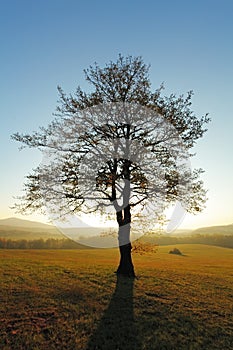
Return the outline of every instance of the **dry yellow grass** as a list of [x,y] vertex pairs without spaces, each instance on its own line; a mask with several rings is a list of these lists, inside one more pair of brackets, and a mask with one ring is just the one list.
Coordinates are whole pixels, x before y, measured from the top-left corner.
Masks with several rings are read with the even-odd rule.
[[175,246],[160,246],[155,254],[153,252],[143,255],[134,254],[133,258],[138,279],[132,280],[124,278],[120,279],[113,273],[118,263],[118,250],[69,250],[65,251],[31,250],[0,250],[0,285],[1,289],[0,304],[0,350],[29,350],[64,349],[77,350],[142,349],[146,350],[167,349],[233,349],[233,250],[203,245],[175,245],[184,254],[180,256],[167,253]]

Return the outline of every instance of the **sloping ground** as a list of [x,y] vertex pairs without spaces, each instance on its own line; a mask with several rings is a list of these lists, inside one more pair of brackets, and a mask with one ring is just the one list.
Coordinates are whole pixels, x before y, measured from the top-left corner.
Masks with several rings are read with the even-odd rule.
[[[95,236],[96,234],[97,239],[96,246],[103,244],[103,238],[100,239],[97,235],[103,232],[104,233],[106,229],[99,227],[85,227],[69,228],[60,230],[54,226],[37,223],[36,222],[31,227],[29,221],[19,220],[19,223],[23,222],[27,222],[28,224],[24,226],[23,224],[17,226],[18,221],[16,221],[14,225],[3,225],[2,222],[8,222],[6,218],[6,220],[0,220],[0,238],[15,240],[31,240],[42,239],[46,240],[51,238],[54,239],[61,239],[68,238],[73,239],[77,241],[79,237],[83,237],[80,243],[84,242],[88,246],[95,246],[95,237],[94,239],[90,239],[90,236]],[[9,218],[10,222],[12,222]]]
[[38,228],[49,229],[54,228],[54,226],[35,221],[19,219],[20,218],[11,217],[10,218],[0,219],[0,226],[5,226],[18,227],[29,228]]
[[157,236],[151,235],[146,235],[141,238],[142,243],[143,242],[149,242],[154,244],[158,244],[159,246],[163,245],[180,244],[199,244],[212,245],[227,248],[233,248],[233,234],[231,235],[215,234],[202,234],[204,235],[198,234],[187,236],[170,236],[162,235],[155,237]]
[[42,228],[36,227],[24,227],[10,226],[0,225],[0,236],[1,238],[17,240],[26,239],[26,240],[43,239],[50,239],[48,238],[60,239],[64,238],[64,237],[58,229],[54,228],[49,228],[49,229],[41,227]]
[[200,234],[221,235],[233,235],[233,224],[229,225],[223,225],[215,226],[205,227],[199,228],[193,231],[192,230],[192,234]]
[[[233,250],[211,246],[193,245],[160,246],[156,253],[141,255],[135,254],[133,258],[138,279],[117,278],[113,272],[118,263],[118,250],[46,251],[14,251],[4,250],[0,251],[0,289],[0,349],[7,350],[47,349],[90,350],[127,350],[140,349],[144,350],[177,349],[233,349]],[[167,253],[176,246],[184,255],[178,256]]]

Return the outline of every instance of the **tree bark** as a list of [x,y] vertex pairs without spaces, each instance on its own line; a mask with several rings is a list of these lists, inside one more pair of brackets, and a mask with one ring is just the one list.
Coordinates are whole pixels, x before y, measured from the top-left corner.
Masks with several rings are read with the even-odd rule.
[[128,244],[120,246],[119,245],[120,255],[120,262],[118,268],[116,272],[119,275],[123,275],[129,277],[135,277],[134,267],[133,264],[131,254],[131,250],[132,248],[131,243],[128,243]]
[[[126,144],[124,151],[123,179],[125,179],[125,183],[124,188],[122,193],[123,201],[123,208],[117,210],[116,214],[119,227],[118,234],[118,239],[120,255],[120,262],[118,268],[116,272],[118,275],[122,275],[130,277],[135,277],[134,268],[131,255],[132,245],[131,247],[130,236],[131,215],[130,198],[130,168],[131,162],[129,159],[129,154],[130,146],[129,142],[130,134],[130,124],[126,124],[125,136]],[[116,199],[116,192],[115,181],[113,182],[112,191],[113,199]],[[117,170],[117,160],[114,165],[114,173],[116,176]]]
[[118,238],[119,247],[120,255],[120,262],[118,268],[116,272],[118,275],[122,275],[130,277],[135,277],[134,267],[133,265],[131,253],[132,247],[130,240],[130,225],[131,221],[130,210],[130,205],[128,205],[124,210],[124,218],[123,215],[123,211],[117,212],[117,220],[119,225]]

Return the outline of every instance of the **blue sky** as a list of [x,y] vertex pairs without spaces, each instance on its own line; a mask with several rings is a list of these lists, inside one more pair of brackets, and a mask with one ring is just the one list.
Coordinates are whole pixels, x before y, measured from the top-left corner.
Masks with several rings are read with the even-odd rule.
[[[56,0],[24,1],[0,1],[1,77],[0,81],[1,155],[1,169],[0,176],[1,192],[0,217],[17,216],[9,207],[14,203],[13,197],[21,194],[24,176],[42,160],[39,151],[33,150],[18,151],[18,144],[10,139],[10,135],[15,132],[29,132],[49,123],[53,118],[52,114],[55,110],[58,97],[56,86],[61,85],[66,92],[73,92],[79,84],[85,89],[90,88],[84,80],[83,70],[96,61],[101,65],[116,59],[118,54],[137,56],[141,55],[146,63],[151,64],[150,75],[153,88],[157,88],[163,81],[165,85],[165,94],[176,93],[185,93],[190,90],[194,90],[193,109],[200,116],[209,111],[212,121],[204,138],[200,140],[196,148],[197,156],[191,160],[194,167],[203,167],[206,171],[203,177],[208,193],[209,200],[205,211],[197,216],[186,215],[181,227],[198,227],[207,225],[228,224],[233,222],[233,187],[232,183],[233,165],[232,159],[233,143],[232,139],[233,121],[231,104],[233,93],[233,4],[232,0],[160,1],[93,1]],[[35,215],[27,219],[41,218]]]

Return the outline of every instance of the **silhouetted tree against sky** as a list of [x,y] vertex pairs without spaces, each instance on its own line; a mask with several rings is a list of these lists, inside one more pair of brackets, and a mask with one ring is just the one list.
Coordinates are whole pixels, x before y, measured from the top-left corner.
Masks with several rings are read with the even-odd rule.
[[41,127],[39,131],[29,135],[14,134],[13,138],[27,146],[41,149],[45,154],[46,162],[40,165],[28,176],[25,185],[25,194],[18,205],[18,209],[22,212],[35,211],[49,205],[50,211],[62,218],[71,213],[106,213],[112,217],[113,211],[118,225],[118,239],[121,259],[116,273],[131,276],[135,275],[131,255],[130,230],[134,222],[140,223],[143,218],[147,217],[147,222],[155,222],[167,205],[180,201],[186,210],[193,213],[202,211],[205,201],[205,191],[200,177],[201,169],[191,171],[187,160],[191,156],[190,150],[206,130],[205,126],[209,121],[208,115],[197,117],[191,108],[192,91],[181,97],[173,94],[168,97],[162,96],[163,86],[152,92],[148,74],[149,68],[140,57],[124,56],[119,55],[118,59],[102,68],[97,64],[84,71],[86,79],[94,89],[87,93],[79,87],[73,95],[68,95],[58,86],[60,100],[54,120],[48,127]]

